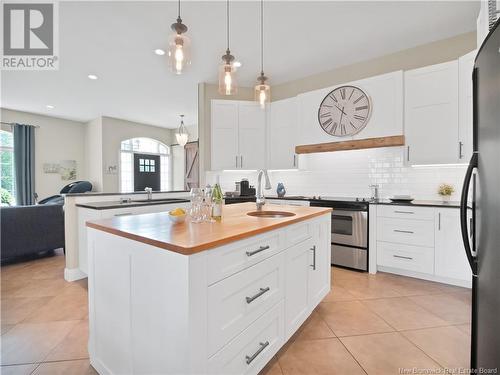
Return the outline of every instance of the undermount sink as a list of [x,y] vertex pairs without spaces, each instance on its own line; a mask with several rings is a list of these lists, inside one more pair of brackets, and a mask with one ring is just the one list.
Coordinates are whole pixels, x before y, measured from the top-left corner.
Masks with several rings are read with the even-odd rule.
[[246,213],[249,216],[267,218],[281,218],[295,216],[295,213],[283,211],[254,211]]

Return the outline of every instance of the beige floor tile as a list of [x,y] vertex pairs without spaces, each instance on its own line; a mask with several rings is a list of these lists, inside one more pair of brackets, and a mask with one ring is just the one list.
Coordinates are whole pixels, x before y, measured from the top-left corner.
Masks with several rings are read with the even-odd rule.
[[2,277],[0,285],[1,285],[1,298],[3,299],[10,298],[14,298],[17,291],[23,287],[29,284],[30,280],[28,277],[4,279],[2,273],[1,277]]
[[31,314],[40,308],[48,303],[48,302],[55,297],[37,297],[33,298],[13,298],[3,299],[1,302],[1,315],[0,319],[2,323],[9,324],[16,324],[21,322],[27,318]]
[[471,319],[471,295],[468,291],[464,293],[457,293],[433,295],[412,297],[408,297],[414,302],[451,324],[460,324],[469,323]]
[[345,337],[340,339],[368,374],[373,375],[384,375],[401,374],[400,369],[410,369],[414,368],[429,369],[439,369],[439,365],[399,333],[385,333],[372,335]]
[[377,273],[377,276],[379,276],[382,283],[386,285],[395,291],[402,296],[412,296],[434,294],[443,293],[443,289],[441,287],[442,284],[414,278],[385,273]]
[[457,325],[456,327],[461,330],[461,331],[466,333],[466,334],[470,336],[471,334],[471,324],[468,323],[466,324]]
[[11,329],[16,325],[12,324],[4,324],[2,321],[1,326],[1,330],[0,335],[2,335],[9,331]]
[[88,299],[87,294],[83,292],[77,293],[70,293],[67,291],[54,297],[42,307],[33,312],[26,318],[25,322],[43,322],[69,320],[81,320],[88,314]]
[[66,288],[70,288],[70,283],[69,283],[63,279],[42,279],[38,280],[31,280],[23,287],[22,287],[12,295],[19,298],[24,297],[40,297],[55,296],[63,293]]
[[444,326],[448,324],[447,322],[434,315],[406,297],[368,300],[361,302],[385,320],[386,322],[397,330],[405,330],[431,327]]
[[26,365],[22,365],[2,366],[0,369],[0,374],[5,375],[30,375],[35,369],[38,365],[39,364],[24,364]]
[[283,375],[281,368],[277,359],[273,358],[259,373],[259,375]]
[[333,338],[321,340],[306,340],[294,342],[278,360],[284,375],[300,375],[307,374],[314,375],[357,374],[365,374],[355,360],[338,339]]
[[442,327],[402,332],[407,338],[426,353],[430,357],[444,367],[452,369],[465,369],[470,367],[470,337],[455,326],[449,326],[447,327]]
[[295,339],[297,340],[320,339],[336,337],[332,331],[317,311],[313,311],[311,315],[303,324],[299,329],[296,335]]
[[337,336],[346,336],[395,331],[388,324],[365,306],[360,301],[344,301],[342,302],[337,302],[321,303],[318,309],[319,313]]
[[363,279],[355,279],[351,280],[341,279],[337,281],[337,285],[338,285],[344,288],[351,294],[358,299],[388,298],[401,296],[398,292],[391,288],[390,285],[385,284],[382,279],[380,279],[367,277]]
[[33,375],[97,375],[97,373],[90,364],[88,360],[77,360],[73,361],[51,362],[46,363],[42,363],[33,373]]
[[67,335],[75,325],[77,321],[62,321],[60,322],[38,323],[26,323],[18,324],[2,336],[2,340],[1,357],[0,361],[2,365],[33,363],[38,362],[44,359]]
[[88,321],[82,320],[76,324],[68,334],[49,354],[43,361],[45,362],[50,361],[84,359],[89,358],[88,349]]
[[336,283],[335,283],[333,284],[332,285],[331,290],[328,294],[323,300],[322,302],[347,301],[350,301],[358,299],[346,289],[347,288],[342,287]]

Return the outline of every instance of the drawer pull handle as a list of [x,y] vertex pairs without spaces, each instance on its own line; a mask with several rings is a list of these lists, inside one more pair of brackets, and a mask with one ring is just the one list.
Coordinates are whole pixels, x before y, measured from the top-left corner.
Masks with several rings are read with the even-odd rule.
[[116,217],[125,216],[133,215],[133,213],[119,213],[121,214],[117,214],[113,215]]
[[258,293],[251,297],[246,297],[246,301],[248,305],[249,304],[270,290],[270,287],[265,287],[267,288],[260,288],[260,290]]
[[409,260],[413,260],[413,258],[411,257],[397,255],[393,255],[393,257],[398,258]]
[[413,231],[403,230],[394,230],[394,232],[401,233],[414,234],[414,232]]
[[267,341],[263,343],[261,342],[259,343],[260,347],[253,355],[249,356],[247,354],[246,359],[246,363],[249,365],[264,349],[269,345],[269,341]]
[[414,212],[410,211],[405,211],[395,210],[394,213],[407,214],[414,214]]
[[315,245],[309,250],[313,251],[313,264],[311,266],[313,270],[316,270],[316,245]]
[[261,246],[256,250],[252,251],[248,251],[247,250],[246,255],[249,256],[249,257],[261,252],[270,248],[270,246],[266,245],[268,246]]

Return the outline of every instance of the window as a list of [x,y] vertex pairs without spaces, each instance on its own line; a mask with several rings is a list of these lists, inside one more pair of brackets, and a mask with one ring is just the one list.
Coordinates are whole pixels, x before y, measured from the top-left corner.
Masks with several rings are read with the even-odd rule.
[[[133,138],[121,142],[120,172],[121,192],[130,192],[134,190],[134,174],[133,157],[134,153],[142,153],[160,156],[160,176],[161,190],[170,190],[170,148],[162,143],[156,140],[148,138]],[[154,173],[157,167],[154,159],[141,158],[139,161],[139,172],[144,173]]]
[[13,141],[13,137],[11,132],[0,130],[0,151],[1,173],[1,205],[15,204],[15,191],[14,168]]

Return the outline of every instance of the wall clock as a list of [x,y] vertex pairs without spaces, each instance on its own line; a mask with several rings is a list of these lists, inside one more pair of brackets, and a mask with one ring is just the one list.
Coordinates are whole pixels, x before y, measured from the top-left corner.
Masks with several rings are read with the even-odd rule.
[[372,104],[370,98],[364,91],[357,87],[353,86],[342,86],[335,89],[325,96],[320,105],[318,112],[318,120],[322,129],[330,135],[340,137],[351,136],[358,133],[365,128],[369,120],[372,109]]

